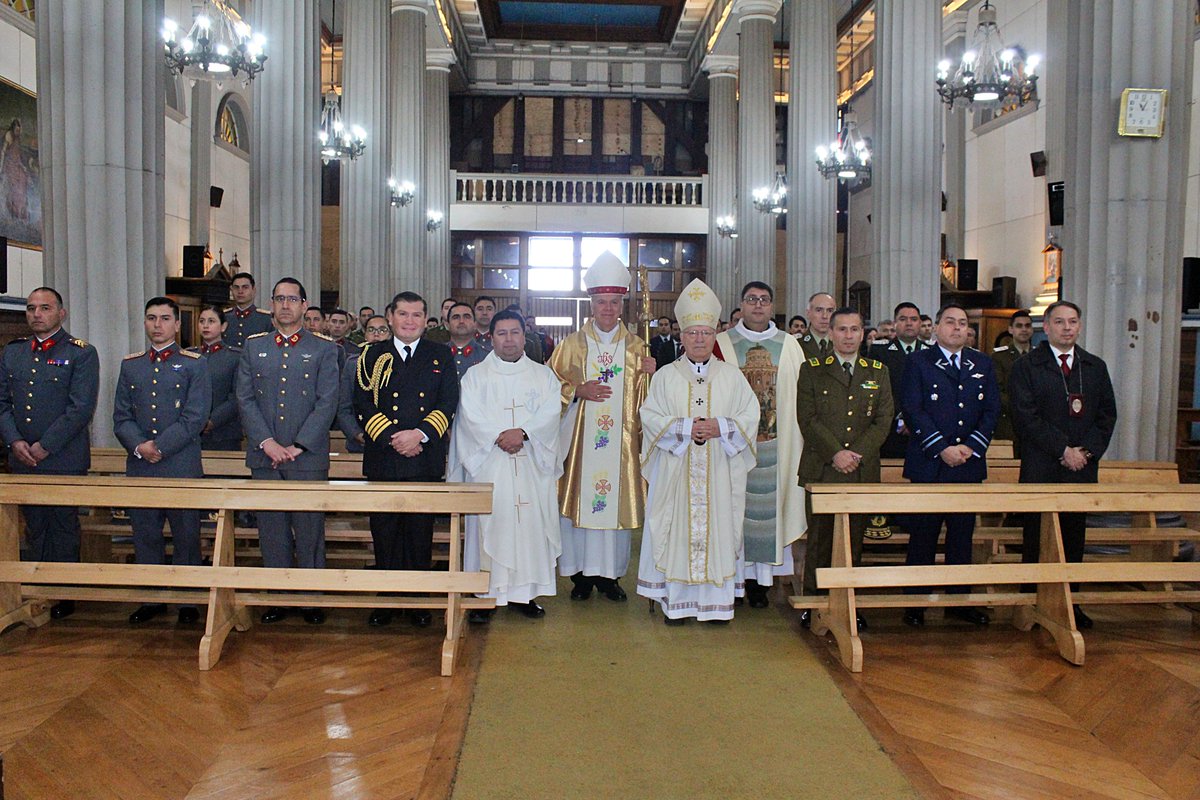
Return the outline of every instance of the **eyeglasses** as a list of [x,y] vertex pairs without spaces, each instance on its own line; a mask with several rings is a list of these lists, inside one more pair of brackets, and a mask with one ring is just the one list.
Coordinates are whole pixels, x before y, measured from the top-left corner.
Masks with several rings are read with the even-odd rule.
[[754,305],[763,306],[772,304],[773,300],[768,296],[747,296],[742,298],[742,302],[749,305]]
[[283,305],[297,305],[302,302],[302,298],[296,295],[276,295],[271,298],[273,302]]
[[682,332],[682,336],[699,339],[705,339],[714,337],[716,333],[714,330],[707,328],[699,328],[695,329],[690,329]]
[[385,326],[381,326],[379,327],[368,327],[364,330],[368,333],[379,334],[385,334],[390,332],[389,328]]

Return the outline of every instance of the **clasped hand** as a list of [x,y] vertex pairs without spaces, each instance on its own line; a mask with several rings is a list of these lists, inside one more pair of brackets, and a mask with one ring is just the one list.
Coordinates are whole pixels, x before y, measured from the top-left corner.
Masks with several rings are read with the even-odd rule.
[[397,431],[390,438],[390,446],[400,455],[406,457],[414,457],[422,452],[423,437],[421,431],[414,429]]
[[1084,453],[1082,448],[1078,447],[1066,447],[1060,462],[1063,466],[1072,471],[1081,471],[1087,464],[1087,457]]
[[692,421],[691,435],[693,440],[699,443],[707,442],[707,440],[721,437],[719,422],[714,418],[695,417]]
[[494,443],[504,452],[510,455],[514,455],[522,449],[524,441],[524,433],[522,429],[518,428],[513,428],[501,432]]
[[281,445],[272,438],[263,443],[262,449],[265,455],[271,460],[273,469],[278,467],[282,464],[289,463],[295,460],[304,450],[294,445],[286,446]]
[[956,467],[966,463],[973,457],[974,452],[969,446],[960,444],[947,447],[941,451],[940,456],[944,463],[952,467]]

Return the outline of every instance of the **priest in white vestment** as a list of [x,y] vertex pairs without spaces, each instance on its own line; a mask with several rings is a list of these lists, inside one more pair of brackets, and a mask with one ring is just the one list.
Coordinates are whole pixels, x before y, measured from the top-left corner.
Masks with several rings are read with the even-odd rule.
[[649,484],[638,579],[638,594],[660,603],[667,625],[680,625],[689,617],[716,623],[732,620],[745,512],[747,475],[756,463],[755,443],[760,414],[760,403],[739,367],[712,357],[721,305],[712,290],[697,278],[685,288],[675,306],[685,352],[684,356],[656,373],[640,412],[643,433],[642,471]]
[[[529,359],[524,352],[524,320],[518,312],[504,310],[491,320],[492,353],[463,375],[450,459],[450,479],[493,484],[493,507],[491,515],[467,515],[463,568],[490,571],[489,591],[484,595],[534,618],[544,616],[544,611],[534,598],[556,594],[556,562],[561,550],[556,481],[563,471],[558,451],[561,384],[552,370]],[[472,622],[486,622],[487,612],[472,611]]]

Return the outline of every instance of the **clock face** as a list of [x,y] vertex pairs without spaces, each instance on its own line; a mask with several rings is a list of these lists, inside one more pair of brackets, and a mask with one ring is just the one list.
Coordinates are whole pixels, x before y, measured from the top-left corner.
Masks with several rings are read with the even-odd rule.
[[1126,89],[1123,93],[1119,134],[1127,136],[1161,136],[1163,132],[1165,116],[1166,91],[1149,89]]

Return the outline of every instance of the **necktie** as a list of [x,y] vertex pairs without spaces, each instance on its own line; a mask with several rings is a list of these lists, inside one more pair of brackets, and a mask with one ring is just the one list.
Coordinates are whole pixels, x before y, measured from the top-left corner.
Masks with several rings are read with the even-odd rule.
[[953,374],[957,377],[959,373],[958,353],[955,353],[950,355],[950,363]]
[[411,357],[412,349],[410,345],[404,345],[403,349],[404,357],[403,359],[406,364],[407,360]]
[[906,355],[911,354],[912,350],[912,346],[910,345],[904,345],[904,352]]
[[1058,356],[1061,363],[1061,371],[1064,378],[1065,379],[1069,378],[1071,371],[1069,363],[1068,364],[1069,355],[1065,353]]
[[829,344],[827,340],[821,339],[819,343],[819,351],[822,356],[828,355],[828,344]]
[[852,366],[850,362],[843,362],[842,366],[846,373],[848,377],[852,377]]

